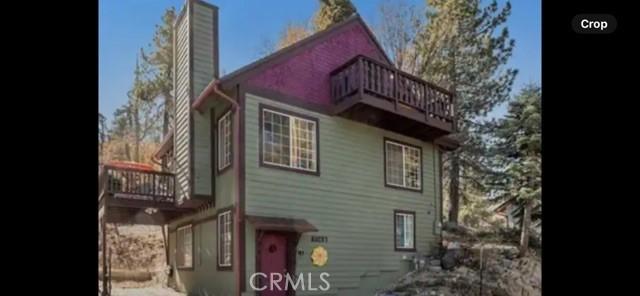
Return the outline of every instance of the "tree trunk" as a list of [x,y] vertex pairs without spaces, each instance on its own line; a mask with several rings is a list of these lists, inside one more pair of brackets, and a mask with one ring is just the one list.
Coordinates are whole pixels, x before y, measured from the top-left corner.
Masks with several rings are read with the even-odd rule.
[[524,207],[523,219],[521,228],[520,251],[519,253],[520,257],[525,256],[528,250],[530,231],[531,214],[532,208],[532,201],[527,201]]
[[455,152],[451,154],[450,180],[449,199],[450,197],[449,222],[456,224],[458,223],[459,203],[459,173],[460,169],[459,160],[459,155]]

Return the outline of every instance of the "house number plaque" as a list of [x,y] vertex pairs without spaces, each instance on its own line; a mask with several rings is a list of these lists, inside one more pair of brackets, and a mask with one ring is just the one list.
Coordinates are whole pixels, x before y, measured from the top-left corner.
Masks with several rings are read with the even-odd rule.
[[327,243],[328,241],[328,240],[327,236],[311,236],[311,242],[320,243]]

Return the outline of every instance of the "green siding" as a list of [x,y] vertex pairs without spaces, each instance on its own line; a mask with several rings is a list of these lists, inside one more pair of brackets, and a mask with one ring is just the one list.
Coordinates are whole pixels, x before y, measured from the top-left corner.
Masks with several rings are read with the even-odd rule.
[[[176,272],[174,274],[174,282],[179,289],[194,295],[234,295],[234,275],[233,271],[217,271],[217,220],[209,220],[193,225],[194,249],[194,270],[178,270],[175,265],[175,257],[176,253],[175,242],[175,231],[170,234],[171,264]],[[216,210],[212,208],[188,217],[185,217],[171,223],[170,228],[174,229],[178,226],[193,220],[198,219],[215,216]]]
[[175,116],[174,152],[175,154],[176,194],[178,200],[182,200],[187,199],[190,191],[189,177],[190,171],[189,156],[190,118],[190,99],[189,72],[190,67],[189,54],[189,6],[186,5],[183,18],[175,25],[175,69],[174,86],[176,95]]
[[[217,24],[217,9],[203,5],[199,1],[194,1],[192,7],[193,11],[192,16],[193,52],[193,96],[192,101],[196,99],[217,74],[217,60],[214,54],[214,36],[218,35],[214,31],[216,29],[213,24]],[[192,110],[193,114],[194,134],[193,142],[194,146],[194,194],[211,196],[212,192],[211,171],[212,164],[211,157],[211,121],[209,111],[202,114]]]
[[[361,295],[390,283],[409,269],[411,263],[402,257],[414,253],[394,251],[393,222],[393,209],[416,211],[416,248],[418,253],[428,254],[438,239],[435,230],[438,205],[436,200],[437,184],[435,148],[431,143],[424,142],[343,118],[328,116],[247,94],[245,112],[246,140],[246,214],[306,219],[320,230],[313,235],[328,236],[328,243],[324,244],[329,253],[329,262],[324,268],[311,267],[309,258],[310,250],[318,244],[310,242],[310,234],[302,235],[297,249],[305,253],[297,258],[297,272],[311,272],[317,275],[314,282],[319,283],[319,272],[330,272],[331,293],[343,295]],[[315,117],[319,120],[319,157],[320,176],[309,175],[259,166],[259,103]],[[383,140],[384,136],[422,147],[423,169],[423,193],[384,187]],[[256,265],[253,258],[255,233],[249,225],[246,233],[247,247],[247,282]],[[317,295],[324,292],[306,292],[298,291],[298,295],[312,294]]]

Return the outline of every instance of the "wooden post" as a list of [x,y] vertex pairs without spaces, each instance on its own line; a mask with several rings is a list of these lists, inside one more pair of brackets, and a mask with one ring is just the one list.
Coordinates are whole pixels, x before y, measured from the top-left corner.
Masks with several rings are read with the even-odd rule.
[[102,257],[103,261],[102,268],[102,275],[103,273],[102,279],[103,281],[102,296],[108,296],[107,287],[107,247],[106,224],[106,212],[107,210],[106,205],[106,201],[105,199],[103,216],[101,221],[102,233]]
[[395,111],[399,110],[398,109],[398,98],[400,94],[399,93],[399,77],[397,69],[394,69],[394,103]]
[[359,57],[358,58],[358,84],[358,90],[360,99],[362,99],[365,85],[364,75],[364,64],[363,57],[361,56]]

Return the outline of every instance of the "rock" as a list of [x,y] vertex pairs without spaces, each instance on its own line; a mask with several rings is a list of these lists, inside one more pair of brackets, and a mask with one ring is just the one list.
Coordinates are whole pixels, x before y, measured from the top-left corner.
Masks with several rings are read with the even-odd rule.
[[457,266],[459,261],[463,256],[463,250],[458,247],[458,248],[453,247],[455,248],[449,248],[445,253],[441,260],[442,264],[442,266],[445,270],[449,270]]
[[427,268],[429,271],[438,272],[442,271],[442,267],[440,266],[428,266]]
[[432,259],[434,260],[430,260],[429,263],[430,266],[441,266],[441,260],[437,259]]

